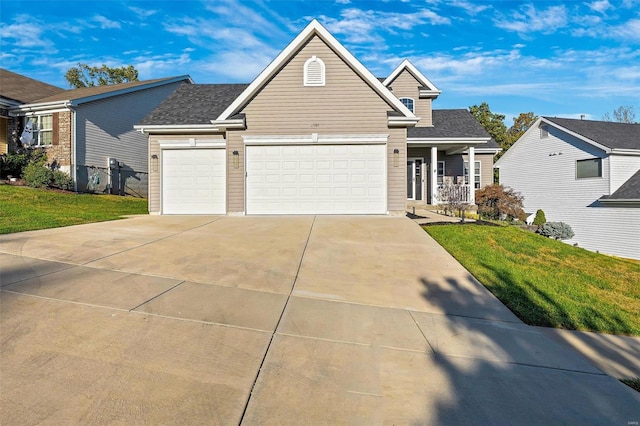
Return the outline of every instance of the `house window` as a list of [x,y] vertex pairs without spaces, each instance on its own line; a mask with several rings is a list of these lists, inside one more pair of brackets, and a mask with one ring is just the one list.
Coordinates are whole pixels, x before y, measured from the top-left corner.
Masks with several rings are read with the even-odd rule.
[[[481,161],[474,161],[474,188],[477,189],[481,188]],[[469,184],[468,172],[469,162],[465,160],[464,165],[464,174],[465,184]]]
[[541,139],[548,138],[548,129],[547,125],[541,125],[540,128],[540,137]]
[[26,120],[32,120],[32,129],[33,138],[32,145],[37,146],[47,146],[52,144],[53,140],[53,115],[49,114],[50,115],[43,115],[30,117]]
[[323,61],[315,56],[313,56],[307,60],[304,65],[304,86],[325,86],[325,66]]
[[416,112],[414,110],[414,99],[405,97],[401,98],[400,99],[400,100],[405,107],[407,107],[412,113]]
[[593,159],[579,160],[576,161],[576,176],[578,179],[585,178],[602,177],[602,158],[591,158]]
[[438,161],[437,166],[437,184],[439,185],[443,185],[444,181],[445,171],[445,162],[443,161]]

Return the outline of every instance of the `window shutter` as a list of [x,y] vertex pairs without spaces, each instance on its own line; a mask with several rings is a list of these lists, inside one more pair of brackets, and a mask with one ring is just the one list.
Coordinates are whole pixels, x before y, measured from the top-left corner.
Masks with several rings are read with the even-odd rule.
[[54,113],[53,115],[52,124],[53,122],[52,131],[53,135],[52,136],[52,145],[59,145],[59,113]]

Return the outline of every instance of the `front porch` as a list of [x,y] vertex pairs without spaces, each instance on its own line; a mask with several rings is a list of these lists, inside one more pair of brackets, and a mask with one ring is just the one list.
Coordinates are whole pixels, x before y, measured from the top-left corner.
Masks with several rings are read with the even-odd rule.
[[[481,186],[480,177],[480,162],[475,160],[474,146],[459,146],[454,150],[439,150],[437,146],[410,146],[407,155],[407,170],[406,174],[407,184],[407,207],[424,206],[432,206],[436,208],[448,203],[454,198],[457,203],[475,205],[475,190]],[[474,164],[473,173],[468,172],[468,164]]]

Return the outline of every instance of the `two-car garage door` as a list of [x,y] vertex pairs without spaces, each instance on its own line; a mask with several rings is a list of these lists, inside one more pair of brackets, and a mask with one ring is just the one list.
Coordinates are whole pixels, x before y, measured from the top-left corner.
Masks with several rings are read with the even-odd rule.
[[[387,210],[386,201],[386,144],[333,144],[275,145],[246,145],[245,210],[247,214],[385,214]],[[162,149],[162,213],[167,214],[225,214],[227,193],[226,167],[226,149]]]
[[386,145],[367,144],[337,145],[284,145],[246,146],[246,214],[386,214]]

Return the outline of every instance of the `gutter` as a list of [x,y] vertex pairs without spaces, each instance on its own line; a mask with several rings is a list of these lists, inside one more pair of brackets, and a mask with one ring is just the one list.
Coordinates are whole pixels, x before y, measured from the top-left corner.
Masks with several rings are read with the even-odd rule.
[[195,125],[134,125],[133,128],[141,133],[145,135],[156,134],[181,134],[188,133],[197,134],[217,132],[221,132],[224,130],[219,127],[214,125],[200,124]]

